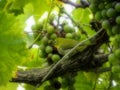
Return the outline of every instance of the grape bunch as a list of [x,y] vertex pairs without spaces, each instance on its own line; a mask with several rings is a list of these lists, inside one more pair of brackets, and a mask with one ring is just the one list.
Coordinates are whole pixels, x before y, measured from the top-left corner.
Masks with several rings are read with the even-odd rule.
[[114,73],[118,71],[120,71],[120,1],[118,0],[90,0],[91,2],[90,9],[92,10],[94,17],[94,19],[101,23],[102,28],[105,29],[111,40],[109,41],[111,41],[112,51],[111,50],[112,54],[109,55],[109,61],[112,65],[112,72],[114,72]]
[[[55,47],[56,39],[59,38],[64,38],[72,40],[71,39],[78,41],[80,40],[80,32],[75,30],[75,28],[67,23],[67,21],[63,21],[62,24],[58,25],[55,25],[54,22],[55,21],[54,16],[56,15],[51,15],[46,26],[44,30],[44,24],[42,24],[46,21],[45,20],[41,22],[39,22],[36,24],[32,26],[32,29],[34,33],[34,38],[36,39],[37,37],[37,41],[36,44],[39,45],[39,50],[40,48],[39,52],[40,52],[39,54],[41,58],[46,58],[50,64],[51,64],[58,61],[63,55],[62,55],[58,52],[58,48]],[[67,43],[66,41],[65,43]],[[59,27],[61,28],[58,28]]]
[[90,7],[94,14],[94,18],[98,21],[102,23],[102,27],[107,30],[107,31],[110,36],[114,35],[113,36],[120,33],[119,31],[120,27],[119,24],[120,26],[120,2],[117,0],[101,0],[99,1],[95,0],[91,0],[91,4]]
[[[64,40],[67,39],[66,41],[69,41],[74,40],[79,41],[81,37],[80,34],[81,34],[79,30],[75,28],[75,26],[70,25],[67,20],[65,20],[61,22],[58,24],[54,23],[59,21],[56,20],[57,15],[52,14],[48,17],[50,18],[47,20],[46,19],[40,22],[39,22],[32,26],[33,35],[35,40],[36,40],[35,45],[36,43],[39,47],[39,54],[40,58],[45,58],[45,59],[49,66],[50,65],[57,62],[61,59],[64,54],[61,54],[58,49],[60,49],[55,46],[57,39],[58,38],[64,38]],[[49,86],[50,87],[53,89],[52,90],[54,89],[52,88],[57,88],[55,90],[59,88],[54,87],[53,83],[54,83],[53,81],[51,85],[47,85],[45,88],[45,90],[49,89],[50,90]],[[67,44],[67,42],[61,43],[60,41],[59,44]],[[46,20],[47,22],[48,21],[46,25],[45,24]],[[56,87],[56,82],[55,85]]]

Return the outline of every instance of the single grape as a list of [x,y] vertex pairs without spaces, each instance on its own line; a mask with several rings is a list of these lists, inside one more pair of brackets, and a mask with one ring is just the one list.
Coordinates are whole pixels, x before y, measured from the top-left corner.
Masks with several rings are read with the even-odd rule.
[[98,6],[96,5],[97,4],[91,3],[89,7],[92,11],[94,14],[97,10],[98,12]]
[[102,19],[102,16],[100,11],[97,11],[95,15],[95,19],[99,21],[100,20]]
[[116,66],[112,66],[112,72],[115,73],[119,73],[120,71],[120,65],[114,65]]
[[110,62],[110,63],[114,62],[115,58],[115,55],[114,54],[110,54],[108,57],[108,58]]
[[43,58],[47,55],[46,54],[44,51],[40,50],[39,51],[39,55],[42,59]]
[[47,33],[50,34],[54,33],[54,27],[50,25],[48,25],[47,28]]
[[60,60],[60,56],[57,54],[53,54],[52,56],[52,60],[55,62],[58,62],[56,61]]
[[32,27],[32,30],[42,30],[43,26],[44,25],[40,22],[36,23],[38,24],[32,25],[31,29]]
[[116,11],[120,12],[120,2],[118,3],[116,3],[115,7]]
[[47,45],[48,44],[48,40],[47,36],[44,36],[41,41],[44,45]]
[[105,29],[109,29],[110,27],[110,22],[108,20],[104,20],[102,23],[102,27]]
[[108,12],[106,13],[108,17],[115,17],[116,15],[116,10],[114,8],[110,8],[106,11]]
[[54,39],[53,40],[57,38],[57,36],[54,32],[51,36],[50,34],[50,39]]
[[78,31],[74,33],[74,39],[79,40],[80,40],[81,36],[81,33]]
[[120,59],[120,49],[115,50],[115,53],[114,53],[117,58]]
[[110,63],[114,65],[117,65],[119,60],[116,58],[115,53],[114,55],[113,53],[109,55],[108,58]]
[[116,23],[120,25],[120,16],[117,16],[116,21]]
[[68,25],[64,25],[64,30],[66,33],[70,33],[74,32],[74,28],[71,26],[67,24]]
[[46,53],[51,53],[53,50],[54,49],[50,46],[47,46],[45,49]]
[[116,34],[114,37],[113,41],[112,41],[114,46],[117,48],[119,48],[120,46],[120,34]]
[[112,33],[112,29],[107,29],[107,33],[109,36],[113,36],[115,34]]
[[120,32],[120,26],[116,25],[112,27],[112,33],[115,34],[119,34]]
[[51,58],[53,54],[51,53],[49,53],[48,56],[48,58]]
[[44,51],[45,49],[45,45],[44,44],[40,44],[39,49],[40,47],[40,50]]
[[68,33],[65,35],[65,39],[66,38],[72,39],[73,38],[73,34],[72,33]]
[[55,14],[51,14],[49,18],[49,21],[50,23],[54,21],[53,20],[55,19]]
[[107,17],[106,12],[108,11],[105,9],[103,9],[101,13],[102,17],[105,18]]
[[42,30],[43,26],[43,22],[37,22],[36,26],[38,30]]

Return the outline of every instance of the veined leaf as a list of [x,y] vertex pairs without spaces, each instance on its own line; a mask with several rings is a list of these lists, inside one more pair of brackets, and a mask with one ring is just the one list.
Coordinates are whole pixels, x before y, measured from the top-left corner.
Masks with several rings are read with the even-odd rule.
[[11,14],[6,13],[2,12],[0,12],[0,53],[1,51],[0,58],[0,83],[1,81],[0,85],[2,84],[6,84],[9,80],[10,79],[12,74],[11,74],[13,69],[16,67],[14,66],[16,66],[22,62],[23,58],[23,56],[25,56],[27,51],[25,41],[23,39],[24,36],[22,32],[23,28],[20,25],[20,23],[18,19],[16,18]]

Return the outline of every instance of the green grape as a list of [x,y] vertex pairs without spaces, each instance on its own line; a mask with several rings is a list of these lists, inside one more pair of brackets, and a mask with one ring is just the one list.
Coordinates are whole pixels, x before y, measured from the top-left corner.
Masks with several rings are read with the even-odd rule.
[[45,45],[44,44],[40,44],[39,49],[40,47],[40,50],[44,51],[45,49]]
[[118,3],[116,3],[115,8],[116,11],[120,12],[120,2]]
[[52,60],[55,62],[58,62],[56,61],[60,60],[60,56],[57,54],[53,54],[52,56]]
[[44,36],[41,41],[44,45],[47,45],[48,44],[48,40],[47,36]]
[[100,11],[97,11],[95,15],[95,19],[99,21],[100,20],[102,19],[102,16]]
[[115,50],[115,53],[114,53],[117,58],[120,59],[120,49]]
[[106,11],[108,12],[106,13],[108,17],[115,17],[116,15],[116,10],[114,8],[110,8]]
[[104,20],[102,23],[102,27],[105,29],[109,29],[110,28],[110,24],[108,20]]
[[50,37],[50,39],[54,39],[53,40],[57,38],[57,36],[54,32]]
[[91,3],[89,7],[92,11],[94,13],[99,10],[98,9],[97,7],[99,7],[93,3]]
[[50,46],[47,46],[45,49],[46,53],[51,53],[53,50],[54,49]]
[[43,58],[47,55],[46,54],[44,51],[40,50],[39,51],[39,55],[42,59]]
[[74,28],[69,25],[64,25],[64,30],[66,33],[70,33],[74,32]]
[[114,65],[117,65],[119,60],[116,58],[115,54],[110,54],[108,57],[110,63]]
[[47,28],[47,33],[50,34],[54,33],[54,27],[50,25],[48,25]]
[[79,40],[80,40],[81,36],[80,32],[75,32],[74,35],[74,39]]
[[32,27],[32,30],[40,30],[44,27],[43,26],[39,21],[36,25],[32,25],[31,29]]
[[42,30],[43,26],[43,23],[41,22],[37,22],[36,26],[38,30]]
[[114,65],[116,66],[112,66],[112,72],[115,73],[119,73],[120,71],[120,65]]
[[120,25],[120,16],[117,16],[116,21],[116,23]]
[[120,46],[120,34],[116,34],[114,37],[113,41],[112,41],[114,46],[117,48],[119,48]]
[[105,9],[101,11],[101,13],[102,17],[106,18],[108,16],[106,14],[107,10]]
[[119,34],[120,32],[120,26],[116,25],[112,27],[112,33],[115,34]]
[[113,36],[112,30],[110,28],[109,30],[108,28],[107,33],[109,36]]
[[48,56],[48,58],[51,58],[53,54],[51,53],[49,53]]
[[67,33],[65,36],[66,38],[71,39],[73,38],[73,34],[71,33]]
[[55,18],[55,14],[51,14],[49,18],[49,21],[50,23],[53,22],[54,18]]

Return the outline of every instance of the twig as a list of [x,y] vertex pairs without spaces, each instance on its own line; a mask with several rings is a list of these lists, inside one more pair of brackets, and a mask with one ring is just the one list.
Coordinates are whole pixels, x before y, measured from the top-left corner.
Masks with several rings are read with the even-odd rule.
[[67,4],[74,6],[76,8],[85,8],[89,6],[90,4],[89,5],[88,1],[84,0],[80,0],[85,2],[82,3],[81,1],[81,4],[77,4],[72,2],[69,0],[58,0],[60,1]]
[[[53,7],[53,1],[55,0],[52,0],[51,3],[51,4],[48,14],[47,19],[44,25],[43,30],[45,30],[46,29],[49,18],[50,15]],[[41,35],[41,33],[39,33],[32,43],[28,48],[29,49],[33,48],[32,47],[39,38]]]
[[[46,79],[49,80],[50,80],[59,76],[65,75],[67,72],[67,74],[79,71],[83,71],[99,73],[109,72],[110,70],[110,68],[109,67],[105,68],[98,69],[96,72],[95,68],[101,67],[101,66],[104,63],[106,63],[102,61],[102,64],[100,59],[99,61],[99,58],[98,61],[99,63],[98,63],[96,63],[96,67],[93,67],[92,62],[88,59],[92,56],[86,58],[85,60],[84,56],[82,56],[86,54],[86,52],[84,52],[82,53],[84,54],[82,55],[77,53],[77,56],[73,56],[70,60],[67,61],[62,63],[61,66],[57,67],[54,73],[52,73],[52,75],[48,78]],[[52,66],[52,65],[45,68],[33,68],[29,70],[22,71],[20,70],[16,72],[16,77],[12,78],[11,82],[24,83],[30,84],[34,86],[37,86],[36,89],[38,86],[37,87],[38,83],[40,85],[42,78],[45,76]],[[99,57],[102,59],[102,58],[106,61],[107,61],[105,57],[104,59],[104,56]],[[87,62],[86,64],[86,61],[89,61],[89,64],[90,65],[89,67]],[[82,61],[84,62],[79,62]],[[95,70],[90,70],[93,69]],[[98,64],[101,63],[101,65],[100,64]]]

